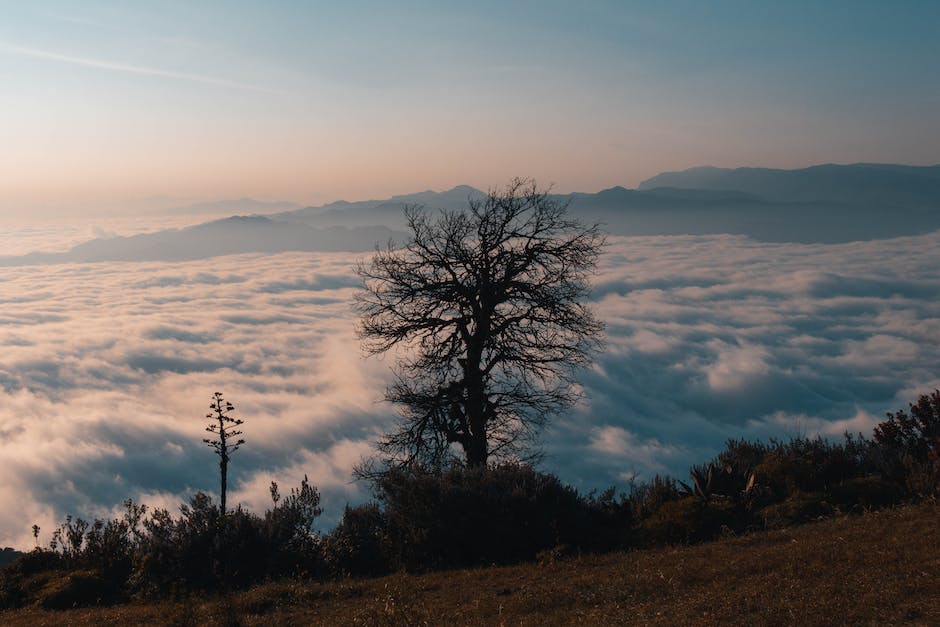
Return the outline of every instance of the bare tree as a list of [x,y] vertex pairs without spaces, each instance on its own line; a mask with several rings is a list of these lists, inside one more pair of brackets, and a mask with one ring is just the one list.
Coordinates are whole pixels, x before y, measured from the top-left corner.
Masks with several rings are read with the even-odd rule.
[[224,517],[226,510],[227,472],[230,455],[245,443],[245,439],[235,439],[243,433],[238,428],[244,421],[230,416],[229,413],[234,410],[234,406],[225,400],[220,392],[215,392],[212,397],[210,405],[211,412],[205,417],[215,421],[206,427],[206,431],[214,435],[218,438],[213,440],[207,438],[203,440],[207,445],[214,449],[215,453],[219,456],[221,493],[220,498],[220,511]]
[[575,368],[587,364],[603,333],[603,326],[582,301],[590,291],[589,279],[605,240],[597,225],[585,225],[566,216],[567,205],[556,200],[530,180],[515,179],[504,189],[491,191],[484,199],[468,199],[468,210],[429,213],[417,206],[405,210],[412,239],[402,247],[377,250],[370,262],[357,268],[366,288],[357,295],[357,308],[361,315],[359,335],[368,354],[378,354],[397,349],[396,382],[387,389],[386,399],[402,405],[399,427],[378,443],[392,462],[440,465],[453,459],[453,447],[458,445],[468,466],[485,466],[491,457],[504,458],[525,454],[550,415],[571,405],[579,396],[572,375]]

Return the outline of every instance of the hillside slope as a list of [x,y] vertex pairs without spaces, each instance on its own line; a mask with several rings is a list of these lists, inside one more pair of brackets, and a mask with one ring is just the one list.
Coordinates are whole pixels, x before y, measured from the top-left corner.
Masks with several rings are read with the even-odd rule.
[[511,624],[515,625],[620,624],[940,624],[940,589],[936,586],[940,565],[940,505],[930,504],[826,521],[798,528],[750,535],[697,546],[563,559],[546,563],[412,575],[401,574],[372,580],[353,580],[323,584],[271,584],[233,595],[230,599],[205,599],[60,612],[31,609],[0,613],[0,623],[10,625],[49,624],[95,625],[105,623],[292,625],[321,624]]

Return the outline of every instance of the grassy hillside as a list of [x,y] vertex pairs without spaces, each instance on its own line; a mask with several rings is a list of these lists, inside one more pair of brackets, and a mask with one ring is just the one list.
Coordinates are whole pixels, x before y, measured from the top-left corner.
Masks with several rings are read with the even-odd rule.
[[103,623],[144,623],[244,625],[291,624],[515,624],[629,623],[694,624],[940,624],[940,524],[940,504],[928,504],[824,521],[801,527],[726,539],[704,545],[552,560],[536,564],[326,583],[268,584],[232,596],[59,612],[30,608],[0,613],[0,623],[7,625],[48,624],[97,625]]

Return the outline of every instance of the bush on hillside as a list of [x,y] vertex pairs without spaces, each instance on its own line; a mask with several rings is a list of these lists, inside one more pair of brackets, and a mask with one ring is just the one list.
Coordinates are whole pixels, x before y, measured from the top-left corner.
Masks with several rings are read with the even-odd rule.
[[375,495],[383,507],[388,526],[389,554],[395,566],[417,569],[513,562],[532,559],[541,551],[559,546],[588,550],[594,549],[601,538],[593,536],[593,523],[622,517],[621,530],[629,525],[626,507],[612,507],[613,497],[609,495],[602,499],[585,499],[574,489],[563,484],[555,475],[538,472],[523,464],[505,464],[488,468],[454,468],[438,473],[419,468],[395,468],[379,477],[375,483]]
[[353,507],[346,505],[342,519],[337,526],[323,541],[323,558],[330,573],[339,576],[376,576],[388,573],[392,570],[387,520],[384,513],[376,503],[371,503]]
[[654,545],[698,543],[729,533],[799,524],[836,514],[882,508],[908,499],[940,497],[940,390],[893,414],[876,428],[873,440],[848,435],[841,441],[805,437],[765,443],[731,439],[712,461],[691,468],[689,484],[659,475],[644,483],[632,483],[627,494],[614,489],[583,495],[554,476],[517,463],[480,468],[392,468],[373,475],[374,503],[346,508],[338,526],[324,539],[311,530],[320,510],[320,494],[306,479],[283,498],[276,484],[271,485],[273,505],[262,517],[239,508],[224,514],[208,495],[199,492],[175,514],[125,501],[123,514],[111,520],[87,521],[70,517],[55,531],[48,550],[34,550],[0,570],[0,608],[34,603],[54,608],[115,602],[134,594],[169,594],[242,588],[263,580],[303,576],[374,576],[400,569],[421,570],[547,559],[572,553]]
[[113,604],[124,599],[119,586],[116,582],[105,577],[100,572],[93,570],[74,570],[66,572],[61,572],[50,578],[38,593],[36,603],[44,609],[62,610],[83,607],[89,607]]
[[873,431],[879,465],[884,476],[904,487],[912,497],[933,498],[940,496],[940,390],[935,390],[930,394],[921,395],[917,401],[909,404],[909,413],[902,409],[894,413],[888,412],[886,421],[881,422]]
[[795,491],[788,494],[786,498],[763,507],[756,515],[762,520],[764,526],[769,529],[779,528],[802,524],[830,516],[835,513],[833,508],[826,498],[826,494],[822,492],[805,492]]
[[826,496],[830,503],[844,512],[874,510],[899,504],[904,498],[904,490],[895,483],[886,480],[878,476],[868,475],[848,479],[831,488]]
[[148,512],[146,507],[126,500],[124,513],[116,519],[87,521],[70,516],[55,530],[48,550],[35,549],[0,571],[0,607],[12,607],[34,602],[50,607],[71,607],[87,596],[89,604],[108,603],[131,594],[169,594],[203,590],[241,588],[266,579],[302,575],[319,575],[323,571],[319,539],[311,527],[319,513],[320,494],[306,478],[283,499],[273,484],[274,506],[262,517],[237,508],[223,516],[210,497],[202,492],[193,496],[176,517],[163,508]]
[[181,515],[176,519],[165,510],[155,510],[143,523],[145,531],[142,537],[134,580],[138,586],[152,592],[182,591],[191,589],[240,588],[268,578],[321,574],[319,539],[312,531],[312,524],[321,511],[319,507],[320,494],[305,477],[300,486],[282,500],[276,486],[272,486],[272,496],[276,496],[274,505],[262,518],[239,507],[222,517],[219,509],[208,495],[197,493],[188,504],[181,507]]
[[738,532],[741,528],[741,516],[735,504],[729,500],[721,500],[706,502],[693,496],[688,496],[665,503],[639,524],[639,529],[643,544],[648,545],[677,544],[693,544],[715,539],[725,532]]
[[23,555],[0,571],[0,609],[22,606],[34,598],[50,579],[53,573],[58,572],[64,567],[60,555],[51,551],[37,549]]
[[874,430],[874,439],[882,449],[895,451],[899,454],[906,454],[921,462],[936,459],[940,448],[940,389],[928,394],[921,395],[916,403],[909,403],[909,414],[902,409],[895,413],[888,412],[886,421],[881,422]]
[[633,483],[627,498],[629,502],[633,519],[639,521],[647,518],[667,503],[681,499],[685,496],[677,481],[670,477],[656,474],[650,481],[643,483]]

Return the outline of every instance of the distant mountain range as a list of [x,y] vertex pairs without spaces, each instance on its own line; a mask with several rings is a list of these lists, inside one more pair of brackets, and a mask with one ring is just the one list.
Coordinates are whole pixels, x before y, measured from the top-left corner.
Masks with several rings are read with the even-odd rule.
[[[707,167],[664,173],[642,182],[637,190],[615,187],[598,192],[553,195],[555,200],[569,204],[569,213],[585,221],[601,223],[612,235],[742,234],[762,241],[820,243],[843,242],[920,234],[940,229],[940,166],[912,166],[881,164],[823,165],[795,170],[752,168],[727,169]],[[407,236],[402,208],[417,204],[432,210],[466,208],[468,200],[484,198],[485,193],[467,185],[440,192],[428,191],[386,199],[355,202],[339,201],[316,207],[295,208],[289,203],[263,203],[249,199],[200,204],[194,209],[212,212],[223,207],[285,209],[264,215],[235,216],[190,227],[132,236],[93,239],[62,253],[34,253],[18,256],[0,256],[0,266],[73,262],[190,260],[228,254],[294,251],[367,251],[390,240],[402,242]]]
[[310,207],[273,214],[272,218],[285,221],[306,223],[320,227],[341,226],[353,227],[379,224],[404,227],[403,209],[408,206],[419,205],[435,209],[461,209],[467,206],[468,199],[485,197],[485,193],[470,186],[461,185],[443,192],[426,191],[408,195],[394,196],[388,199],[352,202],[340,201],[317,207]]
[[98,238],[78,245],[65,252],[57,253],[37,252],[19,256],[0,256],[0,266],[11,266],[73,262],[78,263],[120,261],[186,261],[238,253],[273,253],[291,251],[366,251],[391,239],[401,241],[406,235],[383,226],[374,226],[349,228],[341,226],[322,228],[275,220],[265,216],[235,216],[182,229],[173,229],[125,237]]
[[[796,170],[748,168],[726,169],[708,167],[661,174],[641,183],[638,189],[615,187],[595,193],[555,194],[555,200],[570,203],[570,212],[586,221],[601,222],[610,233],[623,235],[742,234],[763,241],[840,242],[918,234],[940,229],[940,166],[925,167],[897,165],[859,164],[851,165],[824,165]],[[414,203],[431,208],[456,209],[465,207],[468,199],[484,197],[480,190],[461,185],[442,193],[429,192],[357,203],[342,202],[277,214],[272,218],[317,226],[384,224],[397,230],[405,227],[401,209]]]
[[731,190],[754,195],[770,202],[797,203],[831,203],[856,206],[869,206],[883,209],[900,208],[940,208],[940,166],[914,166],[860,163],[849,165],[829,164],[791,170],[756,168],[741,168],[731,169],[708,167],[693,168],[679,172],[662,173],[640,183],[639,190],[649,190],[665,187],[717,191]]
[[230,215],[237,214],[265,214],[275,212],[289,211],[300,208],[298,204],[286,201],[261,201],[250,198],[241,198],[197,203],[164,209],[158,213],[169,215],[181,215],[226,214]]

